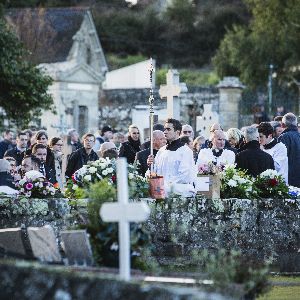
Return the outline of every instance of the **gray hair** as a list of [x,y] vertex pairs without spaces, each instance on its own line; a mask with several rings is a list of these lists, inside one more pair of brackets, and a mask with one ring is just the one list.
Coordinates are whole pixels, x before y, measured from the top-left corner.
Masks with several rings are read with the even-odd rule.
[[286,125],[286,127],[288,127],[292,125],[297,126],[297,118],[294,114],[289,112],[290,113],[285,114],[282,119],[282,123]]
[[244,132],[244,134],[246,142],[247,142],[254,141],[252,140],[258,141],[259,136],[258,129],[254,127],[247,127]]
[[0,172],[9,172],[11,168],[10,163],[6,160],[4,159],[0,159]]

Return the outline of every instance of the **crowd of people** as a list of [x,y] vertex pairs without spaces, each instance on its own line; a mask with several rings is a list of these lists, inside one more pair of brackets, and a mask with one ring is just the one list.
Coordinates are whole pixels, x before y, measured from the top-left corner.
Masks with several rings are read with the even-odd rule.
[[[195,137],[193,128],[189,124],[182,125],[179,120],[168,118],[164,125],[158,124],[154,125],[152,142],[153,150],[153,156],[150,152],[150,141],[141,142],[139,127],[134,124],[129,126],[127,135],[119,132],[114,132],[110,126],[104,126],[97,135],[90,133],[83,134],[81,141],[78,133],[74,128],[68,132],[69,154],[63,152],[64,140],[60,137],[49,138],[46,130],[40,130],[33,132],[27,129],[16,134],[10,130],[6,130],[3,134],[3,139],[0,143],[0,186],[6,185],[14,189],[14,182],[21,179],[25,173],[31,170],[37,170],[49,181],[63,190],[67,180],[79,169],[90,161],[94,161],[102,157],[114,158],[123,157],[127,158],[128,163],[137,163],[138,169],[141,175],[149,176],[150,169],[154,174],[163,176],[166,194],[172,191],[188,196],[195,192],[195,180],[199,167],[204,164],[212,163],[218,166],[235,163],[237,167],[244,170],[250,175],[255,177],[267,169],[275,169],[289,185],[300,187],[300,175],[298,171],[300,166],[300,134],[298,130],[297,117],[292,113],[287,113],[283,116],[276,116],[273,121],[256,124],[241,128],[230,128],[225,132],[220,124],[212,124],[210,128],[210,136],[207,140],[202,134]],[[66,167],[63,173],[63,163],[65,159]]]

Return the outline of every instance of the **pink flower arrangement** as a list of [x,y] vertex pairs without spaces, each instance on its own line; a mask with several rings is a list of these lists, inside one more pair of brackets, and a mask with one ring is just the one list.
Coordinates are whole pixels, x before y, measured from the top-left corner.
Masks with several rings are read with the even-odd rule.
[[54,196],[56,192],[56,190],[52,184],[39,172],[35,171],[30,171],[25,174],[25,176],[21,180],[16,183],[16,187],[19,191],[21,195],[25,195],[27,197],[43,198],[48,197]]

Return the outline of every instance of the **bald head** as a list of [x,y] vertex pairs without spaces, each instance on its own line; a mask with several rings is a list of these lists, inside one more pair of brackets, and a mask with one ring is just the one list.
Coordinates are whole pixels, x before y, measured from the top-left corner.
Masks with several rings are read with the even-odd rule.
[[219,123],[215,123],[211,125],[213,126],[210,127],[210,132],[213,132],[217,130],[221,130],[222,132],[222,128],[220,124]]
[[157,150],[158,150],[166,144],[166,140],[165,136],[163,132],[159,130],[154,130],[153,133],[153,148]]
[[101,144],[99,152],[100,153],[100,157],[103,157],[104,150],[105,151],[109,149],[116,149],[116,145],[112,142],[105,142]]
[[213,147],[211,148],[222,150],[220,149],[224,149],[225,145],[225,138],[226,140],[225,133],[221,130],[216,130],[212,133],[211,138],[212,143]]

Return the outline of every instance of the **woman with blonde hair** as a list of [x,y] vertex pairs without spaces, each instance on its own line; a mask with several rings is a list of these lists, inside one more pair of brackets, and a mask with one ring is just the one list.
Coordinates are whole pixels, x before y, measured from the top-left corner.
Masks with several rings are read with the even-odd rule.
[[231,147],[236,148],[234,149],[239,149],[244,143],[244,136],[242,131],[237,128],[229,128],[226,133],[227,137],[227,139],[229,142]]
[[119,157],[126,157],[128,163],[133,164],[135,160],[136,153],[140,151],[141,151],[140,133],[138,128],[137,125],[133,124],[129,126],[128,131],[128,141],[123,143],[122,144],[119,151]]

